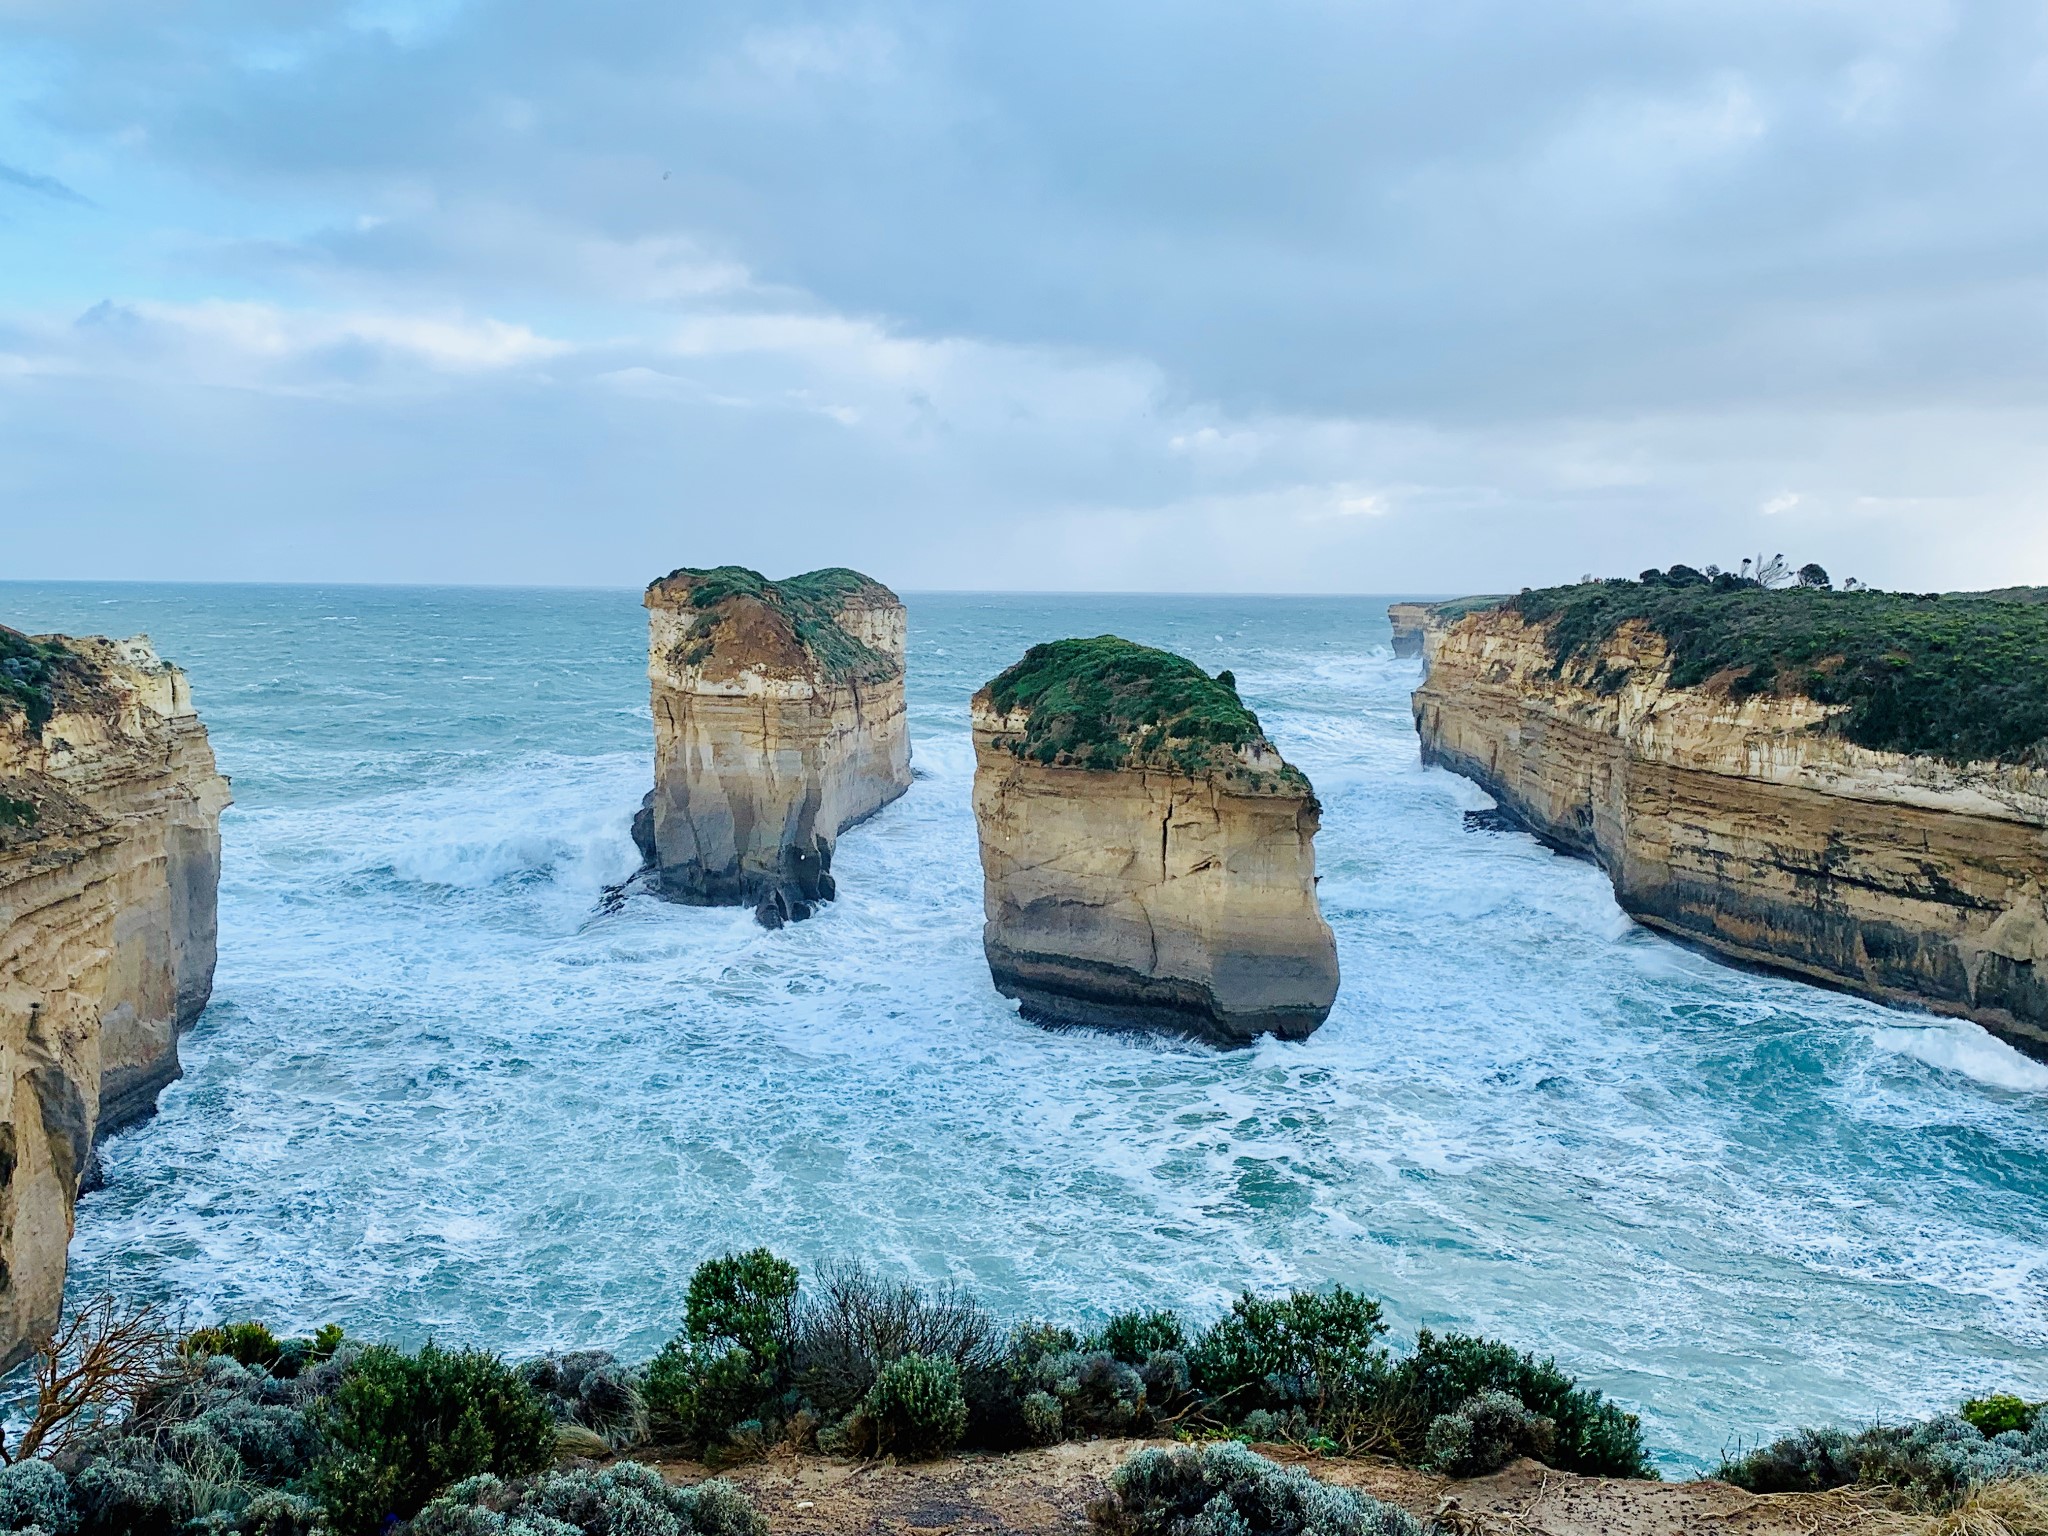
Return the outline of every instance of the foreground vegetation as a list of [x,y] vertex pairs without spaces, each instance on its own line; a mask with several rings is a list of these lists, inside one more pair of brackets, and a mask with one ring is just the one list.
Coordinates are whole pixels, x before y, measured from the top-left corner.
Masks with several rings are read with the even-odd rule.
[[[1824,727],[1864,747],[1964,762],[1992,760],[2048,766],[2048,604],[1993,594],[1927,595],[1827,588],[1824,571],[1812,583],[1774,589],[1723,572],[1713,577],[1680,565],[1667,572],[1646,571],[1639,581],[1614,580],[1524,592],[1507,605],[1531,622],[1544,624],[1556,666],[1597,663],[1603,646],[1624,623],[1641,622],[1663,637],[1672,652],[1672,684],[1689,688],[1721,677],[1736,698],[1767,692],[1802,695],[1841,709]],[[1602,679],[1617,689],[1626,677],[1602,673]]]
[[1907,1507],[1932,1510],[1952,1509],[1996,1486],[2009,1483],[2039,1484],[2048,1477],[2048,1406],[2003,1394],[1965,1402],[1957,1413],[1899,1426],[1877,1425],[1856,1432],[1835,1427],[1807,1428],[1750,1452],[1725,1459],[1717,1476],[1755,1493],[1821,1492],[1857,1486],[1893,1494]]
[[[1044,763],[1095,769],[1156,766],[1191,774],[1213,769],[1244,773],[1237,750],[1265,740],[1257,718],[1239,699],[1234,676],[1227,670],[1212,678],[1186,658],[1109,635],[1036,644],[988,685],[994,708],[1006,714],[1020,707],[1028,712],[1025,731],[1012,745],[1017,755]],[[1291,768],[1281,771],[1306,785]]]
[[[656,1445],[724,1466],[782,1447],[904,1460],[1131,1434],[1283,1441],[1332,1452],[1374,1453],[1456,1474],[1489,1471],[1524,1453],[1566,1470],[1637,1477],[1650,1475],[1637,1420],[1547,1362],[1488,1340],[1423,1332],[1401,1356],[1389,1351],[1379,1304],[1342,1288],[1240,1299],[1205,1328],[1166,1310],[1126,1312],[1089,1331],[1039,1321],[1006,1327],[959,1289],[920,1290],[848,1264],[827,1269],[803,1288],[795,1266],[759,1249],[700,1265],[683,1300],[683,1329],[652,1361],[636,1366],[592,1350],[510,1364],[484,1351],[363,1345],[331,1327],[308,1339],[280,1339],[256,1322],[169,1335],[150,1312],[122,1313],[106,1303],[75,1316],[39,1359],[35,1415],[0,1457],[0,1529],[57,1535],[372,1536],[399,1521],[434,1536],[758,1536],[758,1520],[737,1492],[716,1480],[678,1491],[631,1467],[553,1469],[562,1453],[597,1458]],[[1212,1483],[1204,1506],[1226,1491],[1248,1520],[1259,1508],[1323,1510],[1321,1529],[1406,1535],[1413,1523],[1350,1495],[1322,1497],[1223,1451],[1134,1472],[1118,1484],[1130,1497],[1102,1515],[1130,1532]]]

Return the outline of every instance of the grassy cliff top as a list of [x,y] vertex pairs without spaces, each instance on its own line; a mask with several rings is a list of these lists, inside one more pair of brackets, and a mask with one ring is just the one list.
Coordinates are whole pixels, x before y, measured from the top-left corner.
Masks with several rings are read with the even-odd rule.
[[679,568],[649,588],[683,588],[689,606],[699,612],[680,663],[691,666],[710,656],[721,610],[734,600],[755,599],[785,620],[798,642],[825,675],[838,680],[874,681],[895,675],[897,663],[851,636],[835,620],[851,599],[896,602],[894,594],[882,584],[849,568],[826,568],[774,582],[745,567],[723,566],[712,568]]
[[71,656],[64,646],[52,640],[37,640],[0,624],[0,716],[17,711],[25,713],[30,731],[37,734],[52,715],[54,704],[51,686],[57,665]]
[[1258,779],[1282,778],[1306,790],[1308,781],[1289,766],[1254,775],[1236,755],[1239,747],[1266,743],[1256,715],[1239,700],[1233,676],[1226,671],[1212,678],[1186,658],[1108,635],[1069,639],[1035,645],[987,686],[991,702],[998,712],[1029,711],[1024,734],[1007,743],[1016,754],[1044,763],[1095,769],[1159,766],[1191,774],[1218,768]]
[[[1602,645],[1627,621],[1640,620],[1665,639],[1672,656],[1672,684],[1691,688],[1723,674],[1737,698],[1763,693],[1798,695],[1843,708],[1825,727],[1862,747],[1964,762],[1990,760],[2048,765],[2048,606],[1994,594],[1923,595],[1798,587],[1779,589],[1609,581],[1526,592],[1506,603],[1528,621],[1545,624],[1555,665],[1598,661]],[[1622,678],[1602,673],[1618,689]]]

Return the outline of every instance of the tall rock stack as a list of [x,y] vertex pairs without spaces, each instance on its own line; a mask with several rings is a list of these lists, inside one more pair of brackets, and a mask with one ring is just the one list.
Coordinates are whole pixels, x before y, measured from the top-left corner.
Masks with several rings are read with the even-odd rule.
[[152,1111],[158,1091],[179,1074],[178,1032],[197,1018],[210,996],[215,956],[220,812],[230,799],[181,672],[159,659],[145,636],[126,641],[25,636],[0,627],[0,1364],[13,1364],[58,1318],[74,1206],[96,1137]]
[[649,676],[656,731],[656,781],[635,824],[635,835],[665,897],[693,905],[751,905],[767,927],[803,918],[836,893],[830,863],[838,834],[901,795],[911,783],[904,691],[905,609],[895,593],[858,572],[835,567],[773,583],[744,568],[680,569],[648,587],[645,602],[650,614]]
[[974,797],[984,878],[985,948],[997,989],[1018,1001],[1025,1017],[1045,1024],[1152,1028],[1241,1045],[1263,1034],[1302,1039],[1325,1021],[1339,987],[1335,943],[1316,901],[1313,844],[1321,809],[1306,778],[1283,760],[1238,697],[1230,673],[1211,678],[1184,658],[1107,636],[1039,645],[975,695],[972,707],[976,765]]

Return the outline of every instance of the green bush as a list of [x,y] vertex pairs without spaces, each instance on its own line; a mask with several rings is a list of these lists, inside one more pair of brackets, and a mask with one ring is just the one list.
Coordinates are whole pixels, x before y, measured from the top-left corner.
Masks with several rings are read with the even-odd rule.
[[551,1461],[555,1440],[554,1427],[538,1394],[493,1354],[470,1350],[451,1352],[429,1343],[412,1356],[390,1346],[372,1346],[355,1357],[332,1394],[320,1403],[314,1416],[329,1448],[312,1473],[311,1484],[342,1536],[369,1536],[391,1514],[408,1519],[447,1483],[485,1472],[508,1476],[537,1470]]
[[1362,1493],[1321,1483],[1298,1469],[1284,1468],[1232,1441],[1203,1446],[1142,1450],[1130,1456],[1111,1474],[1109,1495],[1088,1508],[1092,1523],[1111,1536],[1422,1536],[1414,1516]]
[[1107,1352],[1126,1364],[1135,1367],[1144,1365],[1153,1355],[1165,1351],[1183,1352],[1187,1344],[1184,1326],[1177,1312],[1170,1309],[1130,1310],[1114,1314],[1087,1343],[1090,1350]]
[[671,1340],[647,1367],[642,1389],[653,1432],[700,1456],[729,1442],[736,1427],[762,1418],[765,1406],[774,1400],[779,1389],[776,1372],[763,1368],[748,1349],[719,1343],[702,1343],[681,1337]]
[[1483,1393],[1497,1391],[1512,1395],[1533,1414],[1555,1425],[1554,1449],[1541,1459],[1561,1470],[1608,1476],[1638,1478],[1652,1475],[1637,1418],[1608,1402],[1596,1390],[1581,1388],[1550,1359],[1539,1360],[1496,1341],[1455,1334],[1437,1335],[1426,1329],[1419,1332],[1414,1351],[1396,1366],[1386,1391],[1395,1434],[1410,1457],[1425,1448],[1420,1443],[1430,1423]]
[[278,1361],[283,1351],[283,1344],[263,1323],[250,1321],[195,1329],[178,1343],[178,1353],[189,1357],[226,1356],[246,1366],[259,1366],[269,1369]]
[[685,1329],[688,1338],[701,1343],[723,1343],[745,1349],[764,1365],[770,1365],[781,1355],[790,1339],[793,1309],[799,1286],[798,1267],[761,1247],[741,1254],[729,1254],[701,1263],[694,1272],[687,1291]]
[[1195,1387],[1229,1418],[1258,1407],[1273,1409],[1300,1406],[1313,1413],[1357,1392],[1384,1366],[1385,1354],[1377,1342],[1387,1332],[1378,1302],[1337,1285],[1326,1291],[1296,1291],[1278,1299],[1241,1294],[1228,1313],[1201,1336],[1189,1359]]
[[1121,1437],[1145,1431],[1151,1422],[1144,1381],[1139,1372],[1104,1350],[1087,1353],[1072,1351],[1040,1358],[1032,1369],[1033,1395],[1049,1396],[1057,1403],[1064,1437]]
[[2009,1431],[2025,1433],[2033,1428],[2044,1404],[2028,1402],[2014,1395],[2000,1393],[1966,1401],[1960,1406],[1960,1416],[1988,1438]]
[[71,1495],[78,1518],[78,1536],[142,1536],[149,1532],[174,1531],[196,1513],[190,1477],[147,1441],[128,1438],[111,1443],[104,1452],[82,1466],[72,1478]]
[[967,1428],[968,1412],[958,1368],[950,1359],[908,1353],[885,1366],[841,1435],[847,1449],[863,1450],[908,1461],[928,1460],[948,1454],[959,1444]]
[[650,1413],[643,1391],[642,1372],[619,1362],[610,1352],[594,1350],[544,1356],[520,1364],[518,1374],[541,1395],[551,1417],[559,1424],[577,1425],[592,1432],[616,1451],[643,1440],[650,1429]]
[[797,1313],[791,1375],[793,1388],[824,1422],[840,1419],[863,1401],[880,1373],[892,1361],[912,1353],[951,1361],[961,1374],[964,1388],[996,1416],[1014,1413],[1015,1394],[1004,1378],[1009,1353],[994,1317],[960,1288],[945,1285],[930,1291],[879,1276],[862,1264],[827,1265],[818,1275],[816,1291]]
[[2048,1416],[2039,1417],[2027,1430],[2006,1429],[1990,1437],[1962,1416],[1945,1414],[1908,1426],[1875,1426],[1854,1433],[1837,1428],[1802,1429],[1756,1450],[1724,1461],[1716,1475],[1754,1493],[1821,1491],[1855,1484],[1894,1490],[1910,1503],[1927,1508],[1946,1508],[1979,1488],[2012,1479],[2048,1477]]
[[1551,1420],[1532,1413],[1512,1394],[1493,1388],[1473,1396],[1451,1413],[1437,1416],[1431,1423],[1425,1440],[1428,1464],[1455,1478],[1479,1476],[1495,1472],[1520,1455],[1548,1461],[1553,1454],[1556,1428]]

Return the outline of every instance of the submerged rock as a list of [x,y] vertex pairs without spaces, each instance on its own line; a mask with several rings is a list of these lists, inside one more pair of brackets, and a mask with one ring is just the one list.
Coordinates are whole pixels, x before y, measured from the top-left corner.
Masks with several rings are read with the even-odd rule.
[[648,587],[650,684],[656,731],[656,781],[634,822],[634,834],[665,898],[694,905],[751,905],[767,927],[804,918],[836,893],[830,862],[838,834],[902,794],[911,782],[904,691],[905,610],[890,589],[850,569],[825,569],[775,583],[739,567],[679,570]]
[[0,627],[0,1044],[8,1069],[0,1086],[0,1365],[10,1366],[57,1321],[76,1197],[97,1181],[96,1139],[153,1111],[159,1089],[179,1075],[178,1038],[210,998],[215,962],[220,812],[230,799],[181,672],[159,659],[145,636],[125,641],[24,636]]
[[973,699],[974,797],[984,878],[984,945],[996,986],[1037,1023],[1162,1029],[1240,1045],[1263,1033],[1302,1039],[1326,1019],[1339,985],[1335,942],[1316,902],[1313,841],[1321,809],[1306,778],[1283,760],[1237,697],[1230,673],[1212,679],[1181,657],[1109,636],[1039,645]]

